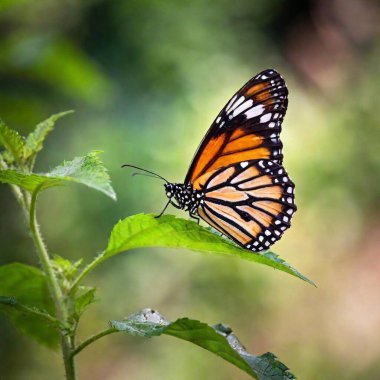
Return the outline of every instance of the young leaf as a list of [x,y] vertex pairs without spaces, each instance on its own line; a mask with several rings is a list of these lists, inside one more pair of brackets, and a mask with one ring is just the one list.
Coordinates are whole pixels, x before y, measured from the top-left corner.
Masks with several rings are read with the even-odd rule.
[[228,326],[220,325],[213,327],[199,321],[186,318],[182,318],[170,323],[156,311],[149,309],[145,309],[129,317],[122,322],[114,321],[110,321],[111,327],[119,331],[123,331],[133,335],[137,335],[147,337],[157,336],[164,334],[188,341],[201,347],[217,355],[241,369],[256,379],[261,380],[288,380],[296,378],[283,363],[279,362],[274,354],[268,353],[257,356],[248,353]]
[[58,255],[54,255],[54,257],[52,261],[53,268],[58,277],[60,277],[64,278],[69,281],[71,281],[75,275],[77,273],[78,269],[82,263],[83,259],[80,259],[74,262],[72,262],[69,260]]
[[51,171],[51,172],[46,175],[51,178],[61,178],[68,181],[78,182],[102,192],[116,201],[116,195],[110,183],[110,178],[106,169],[98,156],[102,152],[98,151],[93,151],[83,157],[76,157],[74,160],[65,162]]
[[93,303],[95,302],[95,293],[96,289],[93,287],[88,287],[84,288],[83,286],[83,289],[78,289],[83,292],[81,294],[75,298],[74,303],[74,311],[73,315],[74,319],[78,321],[80,317],[88,306]]
[[159,218],[155,218],[154,215],[144,214],[137,214],[118,222],[112,230],[107,249],[100,257],[96,259],[97,264],[118,253],[132,249],[146,247],[163,247],[184,248],[207,253],[213,253],[223,255],[230,255],[269,266],[297,277],[314,285],[312,281],[308,279],[273,252],[255,253],[239,247],[229,241],[192,221],[186,220],[170,215],[164,215]]
[[18,163],[22,163],[24,159],[25,142],[24,138],[20,135],[14,130],[9,128],[4,122],[0,121],[0,144],[8,151],[4,155],[8,163],[13,163],[13,161],[17,161]]
[[[56,347],[59,341],[59,336],[55,327],[47,323],[39,314],[54,315],[54,305],[50,297],[45,276],[39,269],[19,263],[12,263],[0,267],[0,293],[3,297],[0,309],[0,312],[4,312],[8,315],[15,326],[22,332],[32,337],[41,343],[51,348]],[[26,313],[26,309],[30,309],[30,313]]]
[[62,112],[51,116],[47,119],[37,125],[34,131],[29,134],[26,139],[25,144],[25,158],[32,163],[36,155],[43,147],[43,143],[48,134],[54,129],[55,122],[64,116],[73,113],[73,111],[65,111],[67,112]]
[[65,162],[60,166],[57,167],[47,174],[36,174],[24,172],[16,170],[0,170],[0,182],[17,185],[31,192],[41,191],[50,187],[60,185],[66,181],[80,183],[102,192],[116,201],[116,195],[111,185],[109,176],[106,169],[98,157],[99,151],[93,151],[83,157],[76,157],[74,160]]

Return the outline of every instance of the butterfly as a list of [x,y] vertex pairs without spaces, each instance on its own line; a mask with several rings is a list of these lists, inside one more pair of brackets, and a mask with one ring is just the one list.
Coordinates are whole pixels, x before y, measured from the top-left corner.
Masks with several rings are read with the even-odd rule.
[[289,228],[292,216],[297,209],[294,196],[295,186],[282,165],[283,158],[280,138],[281,126],[288,104],[288,92],[285,82],[278,72],[273,69],[268,69],[251,78],[227,103],[217,116],[197,149],[185,179],[183,183],[171,183],[155,173],[144,170],[166,181],[164,185],[168,201],[160,217],[170,203],[175,207],[189,212],[191,217],[197,219],[201,218],[212,227],[242,247],[252,251],[259,252],[266,250],[281,237],[285,230]]

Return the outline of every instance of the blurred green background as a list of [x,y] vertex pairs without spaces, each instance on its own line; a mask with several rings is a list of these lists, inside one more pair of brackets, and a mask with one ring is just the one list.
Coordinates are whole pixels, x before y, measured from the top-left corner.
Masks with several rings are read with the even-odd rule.
[[[316,289],[290,276],[249,262],[184,251],[145,249],[122,254],[105,263],[86,282],[98,286],[98,300],[83,317],[79,332],[80,339],[105,327],[108,320],[121,318],[145,307],[154,307],[171,320],[184,315],[211,323],[229,323],[248,350],[255,353],[274,352],[301,379],[380,379],[380,254],[379,250],[380,138],[380,9],[378,0],[287,1],[283,0],[202,1],[146,0],[135,1],[75,0],[0,0],[0,114],[7,124],[25,134],[50,114],[74,108],[77,112],[58,123],[36,165],[39,171],[48,170],[63,161],[96,149],[101,149],[119,199],[116,203],[99,193],[74,185],[46,192],[40,199],[39,217],[49,250],[75,260],[83,256],[87,262],[105,247],[110,229],[119,219],[138,212],[160,212],[166,200],[161,183],[145,177],[133,177],[119,166],[127,162],[153,170],[174,181],[182,181],[197,145],[221,107],[244,82],[263,69],[273,67],[281,72],[289,86],[289,109],[283,128],[285,166],[296,184],[298,210],[291,229],[273,249],[319,285]],[[78,369],[81,379],[185,380],[202,379],[214,380],[249,379],[244,373],[199,348],[166,336],[149,340],[115,334],[100,341],[78,356]],[[51,352],[18,333],[5,317],[0,316],[0,379],[63,379],[63,370],[59,353]],[[0,264],[16,261],[38,264],[18,206],[6,186],[0,186]]]

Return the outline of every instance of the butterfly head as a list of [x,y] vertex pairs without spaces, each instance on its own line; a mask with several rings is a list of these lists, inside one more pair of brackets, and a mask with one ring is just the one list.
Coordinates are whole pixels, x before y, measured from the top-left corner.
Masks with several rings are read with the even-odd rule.
[[172,183],[164,184],[166,194],[171,204],[178,208],[186,210],[190,210],[198,205],[200,199],[200,195],[191,185]]
[[166,195],[170,201],[173,198],[176,191],[175,186],[175,184],[169,183],[165,184],[164,185]]

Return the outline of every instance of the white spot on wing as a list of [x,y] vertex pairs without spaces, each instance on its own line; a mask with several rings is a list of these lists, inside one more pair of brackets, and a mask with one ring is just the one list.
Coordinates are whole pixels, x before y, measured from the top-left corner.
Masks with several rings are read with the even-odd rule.
[[221,118],[219,115],[216,120],[217,125],[220,121],[221,119]]
[[234,117],[238,115],[242,112],[248,108],[252,106],[253,102],[253,100],[251,99],[246,101],[234,110],[233,115]]
[[254,107],[246,112],[245,114],[247,118],[248,119],[261,115],[264,111],[265,109],[263,105],[258,105]]
[[248,166],[248,162],[244,161],[245,162],[241,162],[240,165],[243,169],[244,168]]
[[261,115],[260,122],[261,123],[265,123],[269,121],[271,117],[271,113],[268,113],[266,114],[262,116]]
[[229,114],[241,104],[245,99],[244,95],[243,97],[242,95],[238,100],[233,103],[227,113],[228,114]]
[[231,107],[231,106],[235,101],[237,99],[237,95],[234,95],[234,96],[227,105],[226,108],[226,112],[228,112],[230,107]]

